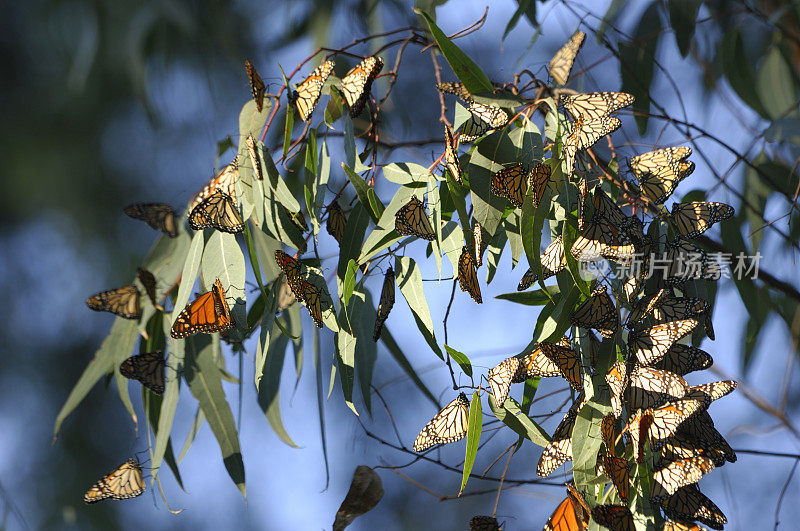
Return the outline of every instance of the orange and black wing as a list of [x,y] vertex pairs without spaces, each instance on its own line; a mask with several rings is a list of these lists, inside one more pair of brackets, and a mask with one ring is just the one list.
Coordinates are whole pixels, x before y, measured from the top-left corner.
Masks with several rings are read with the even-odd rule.
[[245,60],[245,65],[247,72],[253,98],[256,103],[257,109],[260,113],[262,111],[266,92],[266,87],[261,77],[255,67],[249,60]]
[[141,316],[140,295],[139,290],[133,285],[100,292],[86,299],[86,303],[89,308],[96,311],[106,311],[127,319],[137,319]]
[[170,205],[161,203],[134,203],[124,208],[124,213],[134,219],[145,221],[151,228],[161,231],[171,237],[176,237],[178,234],[176,213]]
[[142,353],[130,357],[123,361],[119,368],[120,372],[124,377],[136,380],[155,393],[160,395],[164,393],[165,371],[166,363],[163,355],[163,351],[154,351],[156,352]]
[[224,331],[233,327],[233,323],[220,281],[218,278],[210,291],[202,294],[184,308],[178,316],[173,325],[170,334],[172,338],[179,339],[198,333],[211,333]]

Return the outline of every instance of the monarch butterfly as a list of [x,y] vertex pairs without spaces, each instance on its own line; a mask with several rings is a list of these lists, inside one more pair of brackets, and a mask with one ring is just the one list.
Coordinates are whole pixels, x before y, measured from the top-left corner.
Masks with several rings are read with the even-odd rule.
[[235,160],[222,169],[219,174],[214,177],[196,194],[191,203],[188,210],[190,212],[204,200],[210,196],[218,190],[231,197],[235,197],[235,183],[239,176],[238,164]]
[[620,505],[598,505],[591,509],[592,518],[600,525],[615,531],[634,531],[635,527],[632,513],[628,507]]
[[681,238],[666,244],[666,260],[668,264],[666,273],[665,283],[670,286],[683,283],[689,280],[695,279],[718,280],[721,275],[721,271],[716,261],[710,258],[701,248]]
[[591,261],[601,257],[620,262],[626,262],[630,260],[636,249],[629,237],[621,230],[603,218],[593,218],[587,225],[583,233],[575,241],[571,249],[572,256],[581,261]]
[[627,371],[625,363],[621,361],[616,361],[610,368],[605,377],[608,386],[610,391],[610,401],[614,417],[620,417],[622,410],[622,395],[627,385]]
[[681,426],[674,435],[665,440],[660,452],[661,458],[659,462],[664,462],[669,463],[680,460],[687,459],[697,456],[703,456],[711,459],[716,467],[724,465],[726,461],[726,452],[724,448],[720,447],[711,447],[696,442],[689,436],[682,432],[683,427],[694,419],[694,416]]
[[603,218],[612,224],[621,228],[625,228],[633,224],[639,218],[630,218],[624,214],[618,205],[609,196],[600,186],[594,188],[594,192],[592,198],[592,203],[594,207],[594,216]]
[[677,203],[673,204],[672,210],[668,218],[679,234],[684,237],[691,238],[701,234],[706,231],[714,224],[725,220],[733,216],[735,211],[731,206],[723,203],[715,202],[701,202]]
[[509,202],[517,208],[521,208],[528,186],[528,174],[523,168],[522,163],[516,163],[493,174],[491,180],[491,191],[494,195],[508,199]]
[[698,396],[703,395],[707,397],[709,402],[715,401],[729,394],[738,387],[738,383],[733,380],[725,380],[694,386],[688,389],[688,393],[692,396]]
[[347,220],[340,206],[335,199],[328,207],[328,216],[326,228],[327,232],[340,244],[345,230]]
[[547,477],[557,468],[572,457],[572,442],[571,437],[578,411],[584,402],[584,397],[582,393],[568,411],[565,416],[557,427],[552,437],[551,441],[544,449],[537,465],[537,475],[541,477]]
[[458,397],[448,404],[425,425],[417,437],[412,448],[416,452],[420,452],[438,444],[443,444],[457,441],[466,436],[468,420],[469,401],[464,393],[460,393]]
[[735,452],[714,426],[713,420],[707,411],[698,411],[678,428],[677,435],[682,435],[688,437],[692,442],[705,450],[719,452],[723,455],[724,459],[730,462],[735,462],[737,459]]
[[581,117],[577,119],[573,125],[572,130],[563,142],[563,150],[566,166],[564,173],[568,175],[572,174],[575,160],[578,150],[585,149],[591,146],[595,143],[602,137],[611,133],[621,127],[621,122],[617,117],[605,116],[601,118],[592,120]]
[[543,343],[538,346],[546,356],[557,365],[562,376],[576,392],[583,390],[583,384],[581,372],[581,364],[580,355],[569,347],[558,345]]
[[520,360],[515,357],[511,357],[504,360],[488,371],[488,380],[496,406],[501,409],[508,395],[511,384],[520,367]]
[[699,526],[695,524],[688,524],[684,522],[674,520],[668,518],[665,522],[664,526],[663,531],[707,531],[706,529]]
[[472,102],[472,96],[462,83],[458,82],[443,82],[435,85],[437,89],[441,92],[451,94],[456,96],[460,98],[466,102]]
[[574,119],[578,120],[582,118],[590,120],[597,120],[607,116],[613,112],[627,106],[631,105],[635,100],[634,96],[630,94],[621,92],[593,92],[566,96],[562,96],[561,101],[564,106],[570,113]]
[[325,82],[333,70],[335,63],[332,61],[325,61],[318,66],[308,77],[297,86],[292,95],[292,99],[303,121],[308,121],[312,114],[315,107],[319,100]]
[[538,207],[542,199],[548,184],[550,182],[551,170],[549,165],[544,163],[536,163],[530,173],[529,186],[532,190],[532,202],[535,207]]
[[481,515],[478,515],[473,517],[470,521],[470,531],[500,531],[501,529],[500,525],[494,517]]
[[372,83],[381,71],[384,65],[383,61],[380,57],[374,56],[370,56],[361,61],[359,64],[348,72],[341,81],[341,88],[347,103],[350,108],[350,113],[352,117],[358,116],[362,110],[364,105],[368,98]]
[[483,260],[483,255],[487,248],[488,248],[490,236],[488,233],[477,221],[473,220],[473,234],[475,242],[476,267],[481,267]]
[[581,531],[588,528],[590,510],[580,494],[571,485],[567,484],[568,494],[566,498],[558,505],[544,526],[543,531]]
[[689,458],[675,461],[662,468],[654,472],[654,483],[651,492],[651,499],[658,501],[665,499],[676,492],[678,488],[696,483],[701,479],[703,475],[708,473],[714,469],[714,463],[710,458],[702,456],[694,456]]
[[323,326],[321,304],[321,296],[319,288],[306,280],[302,279],[300,288],[302,294],[301,299],[305,304],[310,315],[315,324],[318,328],[322,328]]
[[669,198],[679,183],[694,171],[694,163],[684,160],[693,154],[690,147],[671,147],[652,151],[633,157],[629,159],[629,167],[639,181],[642,194],[657,204],[661,204]]
[[135,286],[131,285],[97,293],[86,299],[86,303],[89,308],[96,311],[105,311],[127,319],[137,319],[141,317],[140,296],[139,290]]
[[301,273],[301,269],[299,261],[289,255],[281,250],[276,250],[274,254],[276,262],[280,269],[285,273],[287,281],[291,289],[294,293],[296,297],[302,299],[303,293],[301,282],[302,278]]
[[458,145],[455,141],[451,129],[445,124],[445,151],[444,156],[446,167],[453,179],[460,184],[463,184],[460,166],[459,164],[457,151]]
[[634,328],[636,324],[641,322],[651,315],[656,307],[667,295],[667,290],[662,288],[654,294],[640,300],[629,314],[626,323],[626,327],[630,329]]
[[726,517],[719,508],[694,485],[689,485],[678,489],[674,494],[662,502],[662,508],[667,516],[679,520],[698,521],[707,525],[713,529],[722,530],[727,521]]
[[400,236],[415,236],[430,241],[436,238],[433,228],[421,201],[416,196],[412,196],[410,200],[402,207],[397,211],[395,221],[395,229]]
[[[542,281],[553,276],[565,268],[567,264],[564,254],[564,250],[562,236],[555,237],[542,254],[540,259],[542,267]],[[532,269],[528,269],[520,281],[517,287],[517,291],[524,291],[540,279]]]
[[255,175],[258,180],[263,180],[263,168],[260,163],[257,150],[258,148],[254,139],[251,132],[246,138],[245,142],[251,162],[252,167]]
[[635,354],[640,364],[645,366],[649,366],[661,360],[674,343],[691,332],[699,323],[693,319],[684,319],[686,320],[673,321],[638,331],[631,331],[628,337],[628,346],[631,353]]
[[629,433],[636,460],[641,463],[644,457],[642,451],[645,440],[650,440],[657,444],[673,435],[681,424],[692,415],[706,406],[703,401],[692,399],[681,399],[653,409],[638,410],[629,421],[624,430]]
[[618,433],[618,429],[616,419],[612,413],[604,417],[601,423],[601,439],[605,446],[607,455],[616,456],[616,444]]
[[567,43],[558,50],[549,63],[549,73],[553,80],[559,85],[566,85],[575,59],[585,40],[586,34],[581,31],[576,31],[572,36]]
[[502,108],[491,105],[482,104],[473,101],[468,104],[467,109],[470,114],[470,118],[464,122],[461,128],[461,136],[458,138],[466,142],[470,142],[494,130],[502,127],[507,124],[509,120],[509,116]]
[[119,368],[120,374],[126,378],[136,380],[156,394],[162,395],[164,391],[165,371],[166,363],[162,351],[151,352],[141,353],[130,357],[123,361]]
[[607,453],[602,456],[602,463],[603,473],[610,478],[615,487],[620,498],[627,503],[629,499],[629,495],[630,477],[628,463],[625,459]]
[[710,303],[698,298],[686,298],[682,297],[678,298],[669,296],[663,296],[654,305],[652,313],[655,320],[660,321],[668,321],[689,318],[693,318],[698,319],[709,311],[710,307]]
[[631,372],[628,390],[628,402],[631,409],[648,408],[654,408],[683,397],[689,392],[689,384],[681,377],[667,371],[637,365]]
[[395,302],[395,273],[390,266],[385,274],[374,328],[373,339],[376,343],[380,337],[383,326],[391,311]]
[[85,494],[83,499],[85,503],[90,504],[98,502],[109,498],[117,500],[132,498],[138,496],[144,492],[145,488],[141,466],[137,459],[131,458],[95,483]]
[[574,310],[571,316],[571,323],[576,326],[589,329],[592,328],[596,330],[604,337],[612,337],[619,327],[619,317],[613,301],[607,292],[607,287],[604,284],[593,291],[590,296]]
[[521,358],[519,368],[512,379],[512,383],[520,383],[530,378],[539,377],[551,377],[560,376],[561,372],[558,365],[545,354],[541,344],[538,344],[534,350]]
[[170,335],[173,339],[178,339],[201,332],[206,333],[222,332],[233,327],[230,311],[226,301],[220,280],[216,280],[210,291],[202,294],[184,308],[177,317],[171,329]]
[[476,270],[475,260],[465,245],[458,260],[458,277],[460,289],[469,293],[469,294],[477,304],[482,304],[482,298]]
[[266,92],[266,87],[261,77],[256,69],[250,61],[246,59],[245,64],[254,101],[255,101],[258,112],[262,112],[264,100]]
[[204,228],[211,227],[223,232],[230,233],[238,233],[244,231],[244,222],[234,202],[231,197],[220,190],[216,191],[193,208],[189,214],[189,226],[194,230],[200,230]]
[[142,284],[148,297],[154,306],[160,308],[157,303],[156,298],[156,281],[154,275],[146,269],[139,267],[137,269],[137,277]]
[[124,213],[134,219],[145,221],[148,226],[152,228],[163,232],[171,237],[176,237],[178,234],[176,213],[170,205],[161,203],[135,203],[124,207]]

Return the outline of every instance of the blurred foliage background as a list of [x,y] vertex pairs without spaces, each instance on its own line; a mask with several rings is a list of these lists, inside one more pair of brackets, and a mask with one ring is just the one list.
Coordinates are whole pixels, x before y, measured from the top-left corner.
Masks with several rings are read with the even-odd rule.
[[[81,493],[121,457],[143,448],[120,406],[100,385],[68,420],[54,446],[50,445],[55,414],[111,323],[111,317],[89,315],[82,302],[89,293],[129,281],[153,237],[121,216],[121,207],[139,199],[184,204],[215,170],[217,142],[236,133],[236,113],[250,95],[242,65],[246,57],[257,63],[267,83],[280,84],[278,63],[290,69],[319,45],[339,46],[365,35],[407,25],[420,25],[408,1],[310,1],[288,2],[37,0],[23,3],[3,2],[0,105],[4,193],[0,195],[0,301],[7,317],[0,333],[0,429],[2,505],[7,527],[129,529],[157,512],[172,527],[202,527],[217,490],[232,490],[224,475],[208,480],[200,469],[183,477],[188,491],[198,489],[194,512],[171,518],[162,508],[136,512],[112,502],[86,508],[80,502]],[[524,67],[544,73],[543,65],[580,22],[600,31],[612,48],[596,41],[580,58],[589,89],[621,89],[636,93],[638,110],[676,117],[675,128],[700,141],[709,140],[690,121],[722,140],[700,145],[707,166],[718,173],[704,183],[724,190],[737,208],[736,228],[720,238],[730,250],[760,251],[771,259],[762,263],[777,281],[736,283],[738,296],[724,300],[745,302],[744,326],[734,332],[731,369],[757,383],[762,376],[750,374],[756,354],[783,344],[796,353],[800,324],[797,257],[799,231],[796,163],[800,158],[800,23],[800,3],[769,1],[648,1],[596,3],[519,1],[492,2],[486,29],[459,43],[491,77],[501,79]],[[428,63],[414,56],[385,109],[383,125],[394,139],[439,136],[438,107],[426,73],[418,79],[411,73]],[[420,522],[420,500],[430,504],[448,528],[461,528],[473,512],[468,504],[439,503],[403,481],[383,478],[387,493],[374,518],[360,525],[396,522],[394,529]],[[329,427],[332,460],[341,462],[329,505],[336,509],[356,461],[368,454],[363,435],[333,399]],[[775,411],[765,426],[790,428],[800,389],[789,378],[796,373],[792,356],[774,361],[789,377],[779,381],[780,396],[767,393]],[[244,527],[269,528],[269,506],[287,501],[259,499],[259,517],[248,514],[234,494],[235,506],[219,505],[221,522]],[[480,17],[484,5],[472,5],[462,13],[450,3],[439,10],[439,24],[451,33]],[[685,141],[658,121],[637,121],[648,142]],[[394,160],[430,159],[430,149],[396,153]],[[194,451],[208,460],[219,460],[213,442]],[[308,450],[294,450],[292,466],[303,467]],[[434,467],[428,480],[450,490],[455,480],[440,481]],[[274,473],[275,481],[292,482],[292,470]],[[681,116],[680,107],[706,111],[704,116]],[[429,13],[445,1],[416,2]],[[307,503],[312,506],[325,481],[319,480]],[[611,58],[618,54],[631,69],[618,69]],[[712,115],[721,108],[730,112],[730,123]],[[426,102],[414,98],[422,89],[432,92]],[[264,443],[264,452],[281,443],[273,437]],[[182,469],[202,468],[204,461],[194,460]],[[485,508],[491,495],[470,501]],[[791,436],[787,444],[796,448],[800,439]],[[377,372],[388,380],[390,368]],[[500,37],[514,27],[502,45]]]

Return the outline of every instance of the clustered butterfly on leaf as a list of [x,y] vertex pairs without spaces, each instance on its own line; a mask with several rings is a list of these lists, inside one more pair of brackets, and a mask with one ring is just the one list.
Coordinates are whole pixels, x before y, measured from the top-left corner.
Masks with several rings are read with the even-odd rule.
[[[662,207],[682,180],[692,173],[691,149],[683,147],[660,149],[630,158],[629,166],[638,183],[639,197],[650,204],[654,217],[647,232],[646,219],[625,212],[600,184],[591,187],[586,177],[575,171],[579,153],[621,126],[621,121],[611,114],[634,103],[633,95],[616,92],[562,95],[560,100],[572,121],[563,137],[561,173],[570,180],[575,176],[579,190],[578,233],[567,249],[562,234],[555,234],[540,258],[541,268],[527,270],[517,288],[521,292],[567,268],[567,253],[580,263],[606,259],[618,265],[619,274],[596,285],[572,310],[570,324],[598,343],[592,331],[611,342],[627,331],[628,351],[620,352],[604,376],[610,396],[610,412],[603,420],[603,443],[596,459],[598,475],[608,478],[618,502],[590,508],[572,485],[568,497],[558,507],[544,529],[587,529],[590,519],[611,529],[634,529],[633,514],[630,509],[633,462],[647,463],[653,486],[649,501],[662,510],[670,529],[694,529],[692,522],[698,521],[719,530],[727,520],[720,510],[697,489],[698,481],[712,469],[736,460],[736,455],[714,426],[707,410],[711,403],[737,388],[733,380],[691,387],[682,376],[708,368],[714,360],[701,349],[680,342],[702,322],[709,339],[714,339],[710,303],[690,294],[696,280],[717,280],[720,274],[715,262],[690,240],[733,215],[733,208],[723,203],[699,201],[674,204],[671,212]],[[536,472],[544,478],[572,458],[572,431],[579,412],[588,402],[583,390],[583,377],[595,370],[595,360],[587,367],[566,337],[557,344],[535,343],[528,354],[505,359],[487,371],[488,388],[499,409],[508,399],[511,385],[530,378],[563,377],[577,396],[543,451]],[[439,83],[438,91],[458,96],[472,113],[457,137],[446,126],[444,162],[453,179],[464,187],[470,171],[458,159],[458,140],[469,142],[508,124],[508,115],[499,108],[477,103],[461,83]],[[551,160],[528,164],[517,160],[491,175],[490,194],[506,199],[513,209],[522,209],[528,196],[535,208],[541,204],[551,179]],[[412,449],[419,452],[437,444],[455,441],[467,436],[468,403],[463,393],[424,427]],[[481,302],[475,269],[480,265],[475,259],[483,233],[475,230],[475,248],[463,247],[458,263],[458,279],[462,289]],[[551,74],[557,85],[564,85],[585,35],[578,31],[550,62]],[[640,271],[624,269],[641,256],[657,255],[660,250],[666,264],[663,277],[650,280]],[[414,207],[419,214],[416,237],[430,237],[433,232],[420,202],[415,199]],[[624,306],[629,312],[622,329],[620,313]],[[476,105],[480,105],[480,127],[476,126]],[[413,233],[410,229],[398,227],[398,233]],[[666,243],[657,235],[669,235]]]
[[[639,196],[657,212],[647,231],[643,218],[626,213],[600,184],[592,186],[582,170],[580,153],[622,126],[614,113],[634,103],[633,95],[620,92],[564,93],[557,99],[566,110],[565,131],[551,148],[550,160],[516,160],[493,172],[486,185],[506,213],[525,208],[526,201],[536,209],[550,209],[549,192],[563,180],[578,187],[577,235],[553,234],[536,267],[528,268],[517,288],[520,292],[565,270],[570,262],[605,260],[627,267],[638,253],[647,256],[662,250],[667,263],[664,278],[649,281],[640,271],[595,283],[571,309],[570,325],[585,332],[593,345],[615,341],[627,332],[627,349],[598,372],[595,358],[578,352],[569,338],[533,343],[529,352],[500,361],[486,375],[494,406],[503,409],[508,402],[512,384],[535,378],[563,377],[575,398],[544,449],[537,465],[537,474],[544,478],[573,458],[573,430],[582,409],[597,398],[597,390],[584,389],[584,379],[595,371],[607,385],[610,400],[601,426],[602,445],[596,456],[596,474],[607,479],[618,503],[595,504],[586,501],[577,486],[568,485],[568,496],[556,509],[544,529],[586,529],[590,520],[612,529],[634,529],[630,508],[633,462],[646,463],[652,482],[650,501],[662,509],[671,529],[690,528],[688,522],[699,521],[719,530],[726,521],[721,511],[696,488],[703,475],[737,458],[706,412],[712,402],[735,390],[737,383],[729,380],[691,387],[682,376],[711,366],[711,356],[697,348],[679,342],[703,322],[707,336],[713,340],[710,303],[688,293],[693,281],[720,278],[712,260],[690,240],[733,215],[733,208],[723,203],[699,201],[675,204],[669,212],[663,206],[681,181],[694,171],[689,147],[662,148],[630,158],[629,167],[638,182]],[[461,163],[458,152],[462,142],[479,142],[480,137],[512,125],[511,117],[502,107],[478,101],[462,83],[437,83],[439,92],[456,95],[466,106],[468,116],[456,133],[446,124],[443,159],[446,170],[459,187],[471,188],[469,166]],[[189,228],[237,234],[247,229],[236,193],[240,164],[236,158],[195,195],[186,212]],[[176,315],[169,336],[179,340],[197,333],[222,333],[236,326],[220,278],[198,296]],[[276,250],[273,259],[282,273],[276,281],[278,313],[297,300],[305,305],[314,324],[322,329],[327,291],[312,281],[298,255]],[[470,402],[462,392],[424,425],[411,448],[417,453],[467,436]],[[455,274],[460,287],[479,305],[483,302],[477,271],[493,235],[472,217],[463,221],[468,241],[461,248]],[[370,100],[371,86],[384,67],[380,56],[365,57],[337,84],[352,117],[358,116]],[[121,499],[137,496],[144,491],[140,462],[132,458],[99,481],[84,497],[89,504],[106,498]],[[392,234],[434,242],[441,233],[416,192],[396,210]],[[140,353],[124,360],[117,369],[123,377],[138,381],[153,394],[164,394],[166,361],[162,351]],[[290,114],[296,110],[303,122],[309,122],[335,64],[325,60],[289,92]],[[133,285],[98,293],[87,300],[88,307],[130,319],[142,318],[140,286]],[[159,203],[137,203],[125,208],[125,213],[174,238],[179,232],[178,218],[171,206]],[[565,86],[586,34],[577,31],[550,61],[550,74],[557,86]],[[395,272],[391,267],[385,273],[372,339],[378,341],[395,300]],[[325,207],[327,233],[342,246],[350,226],[337,196]],[[263,182],[270,152],[249,133],[244,142],[255,179]],[[137,279],[155,308],[166,298],[167,288],[160,295],[154,274],[140,267]],[[250,61],[245,64],[258,113],[265,110],[266,86]],[[278,209],[302,233],[310,231],[302,212]],[[494,516],[474,516],[471,529],[501,529]],[[623,305],[629,312],[622,328],[620,315]],[[673,236],[661,244],[658,234]],[[689,261],[698,266],[686,273]]]

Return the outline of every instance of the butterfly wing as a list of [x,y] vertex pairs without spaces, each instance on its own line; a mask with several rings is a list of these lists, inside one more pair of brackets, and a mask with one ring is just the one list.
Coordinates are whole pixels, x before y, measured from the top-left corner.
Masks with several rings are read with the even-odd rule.
[[123,361],[119,368],[121,374],[126,378],[136,380],[155,393],[159,395],[164,393],[165,371],[166,363],[163,356],[163,351],[156,351],[148,353],[141,353],[130,357]]
[[124,213],[134,219],[145,221],[151,228],[161,231],[171,237],[176,237],[178,234],[176,213],[170,205],[161,203],[134,203],[124,208]]
[[436,237],[429,219],[421,201],[414,195],[404,206],[400,208],[396,214],[395,227],[398,234],[402,236],[415,236],[430,241],[434,240]]
[[524,169],[522,163],[517,163],[495,173],[491,179],[491,192],[495,195],[506,198],[517,208],[521,208],[528,185],[528,180],[527,173]]
[[445,151],[444,156],[446,167],[453,179],[460,184],[463,184],[457,149],[458,147],[454,139],[453,134],[449,126],[445,125]]
[[630,94],[619,92],[595,92],[567,96],[563,96],[561,100],[564,106],[576,120],[583,118],[589,120],[598,120],[621,108],[631,105],[636,99]]
[[266,87],[261,77],[255,67],[249,60],[245,60],[245,65],[247,72],[253,98],[256,103],[256,105],[258,112],[262,112],[266,91]]
[[146,293],[154,306],[158,306],[156,298],[156,281],[154,275],[146,269],[141,268],[137,268],[137,277],[142,284]]
[[234,161],[223,168],[219,174],[214,177],[196,194],[191,203],[188,210],[192,212],[200,203],[218,190],[231,197],[235,197],[235,183],[239,176],[238,162]]
[[697,201],[699,202],[679,203],[675,203],[672,208],[671,214],[668,218],[673,226],[680,235],[687,238],[692,238],[707,231],[714,224],[725,220],[734,215],[734,208],[724,203]]
[[264,174],[264,170],[260,162],[258,154],[258,147],[251,133],[245,138],[245,143],[247,148],[254,174],[258,180],[263,180]]
[[232,198],[228,195],[219,190],[217,190],[191,210],[189,217],[189,226],[194,230],[200,230],[204,228],[211,227],[222,232],[231,233],[238,233],[244,231],[244,222]]
[[327,232],[340,244],[342,239],[343,238],[347,220],[340,206],[335,199],[328,207],[328,217],[326,227]]
[[567,43],[558,50],[549,63],[549,73],[553,80],[559,85],[566,85],[575,59],[585,40],[586,34],[581,31],[576,31]]
[[475,261],[472,255],[466,246],[464,246],[458,261],[458,277],[460,289],[468,293],[476,303],[481,304],[482,300],[481,292],[476,271]]
[[114,470],[102,478],[84,494],[84,502],[88,504],[95,503],[109,498],[119,500],[131,498],[138,496],[144,492],[145,488],[140,464],[135,459],[131,458]]
[[589,298],[579,305],[571,315],[571,323],[576,326],[596,329],[599,333],[605,337],[612,337],[619,327],[619,317],[615,306],[607,291],[606,286],[601,286],[592,292]]
[[462,124],[460,140],[467,142],[473,141],[489,132],[504,126],[509,121],[509,116],[502,108],[475,102],[470,102],[466,109],[470,112],[470,117]]
[[503,361],[488,371],[488,380],[496,406],[501,409],[507,397],[514,375],[518,372],[520,365],[520,359],[513,357]]
[[468,423],[469,402],[465,394],[461,393],[458,397],[446,406],[425,425],[414,442],[413,451],[420,452],[438,444],[442,444],[454,442],[466,436]]
[[380,57],[374,56],[370,56],[361,61],[357,66],[348,72],[342,80],[341,84],[341,88],[346,101],[350,109],[350,114],[354,117],[360,114],[369,95],[371,84],[381,71],[384,65],[383,61]]
[[202,294],[184,308],[174,322],[170,334],[172,338],[177,339],[198,333],[211,333],[224,331],[233,327],[233,323],[220,281],[217,279],[211,290]]
[[639,331],[634,330],[628,336],[628,346],[631,353],[635,354],[640,364],[649,366],[661,360],[674,343],[691,332],[699,323],[693,319],[678,320],[658,325]]
[[[566,260],[565,258],[562,237],[559,235],[550,243],[541,256],[542,274],[542,281],[553,276],[566,267]],[[517,291],[523,291],[538,281],[538,277],[531,268],[524,275],[517,287]]]
[[391,311],[395,302],[395,274],[391,266],[387,271],[384,278],[374,329],[373,340],[377,342],[381,335],[383,326]]
[[302,82],[295,89],[293,96],[294,103],[302,120],[307,122],[312,114],[314,109],[320,98],[324,84],[331,73],[335,64],[333,61],[326,61],[321,64]]
[[91,310],[109,312],[127,319],[137,319],[141,316],[140,295],[139,291],[136,287],[132,285],[101,292],[93,295],[86,300],[87,305]]

